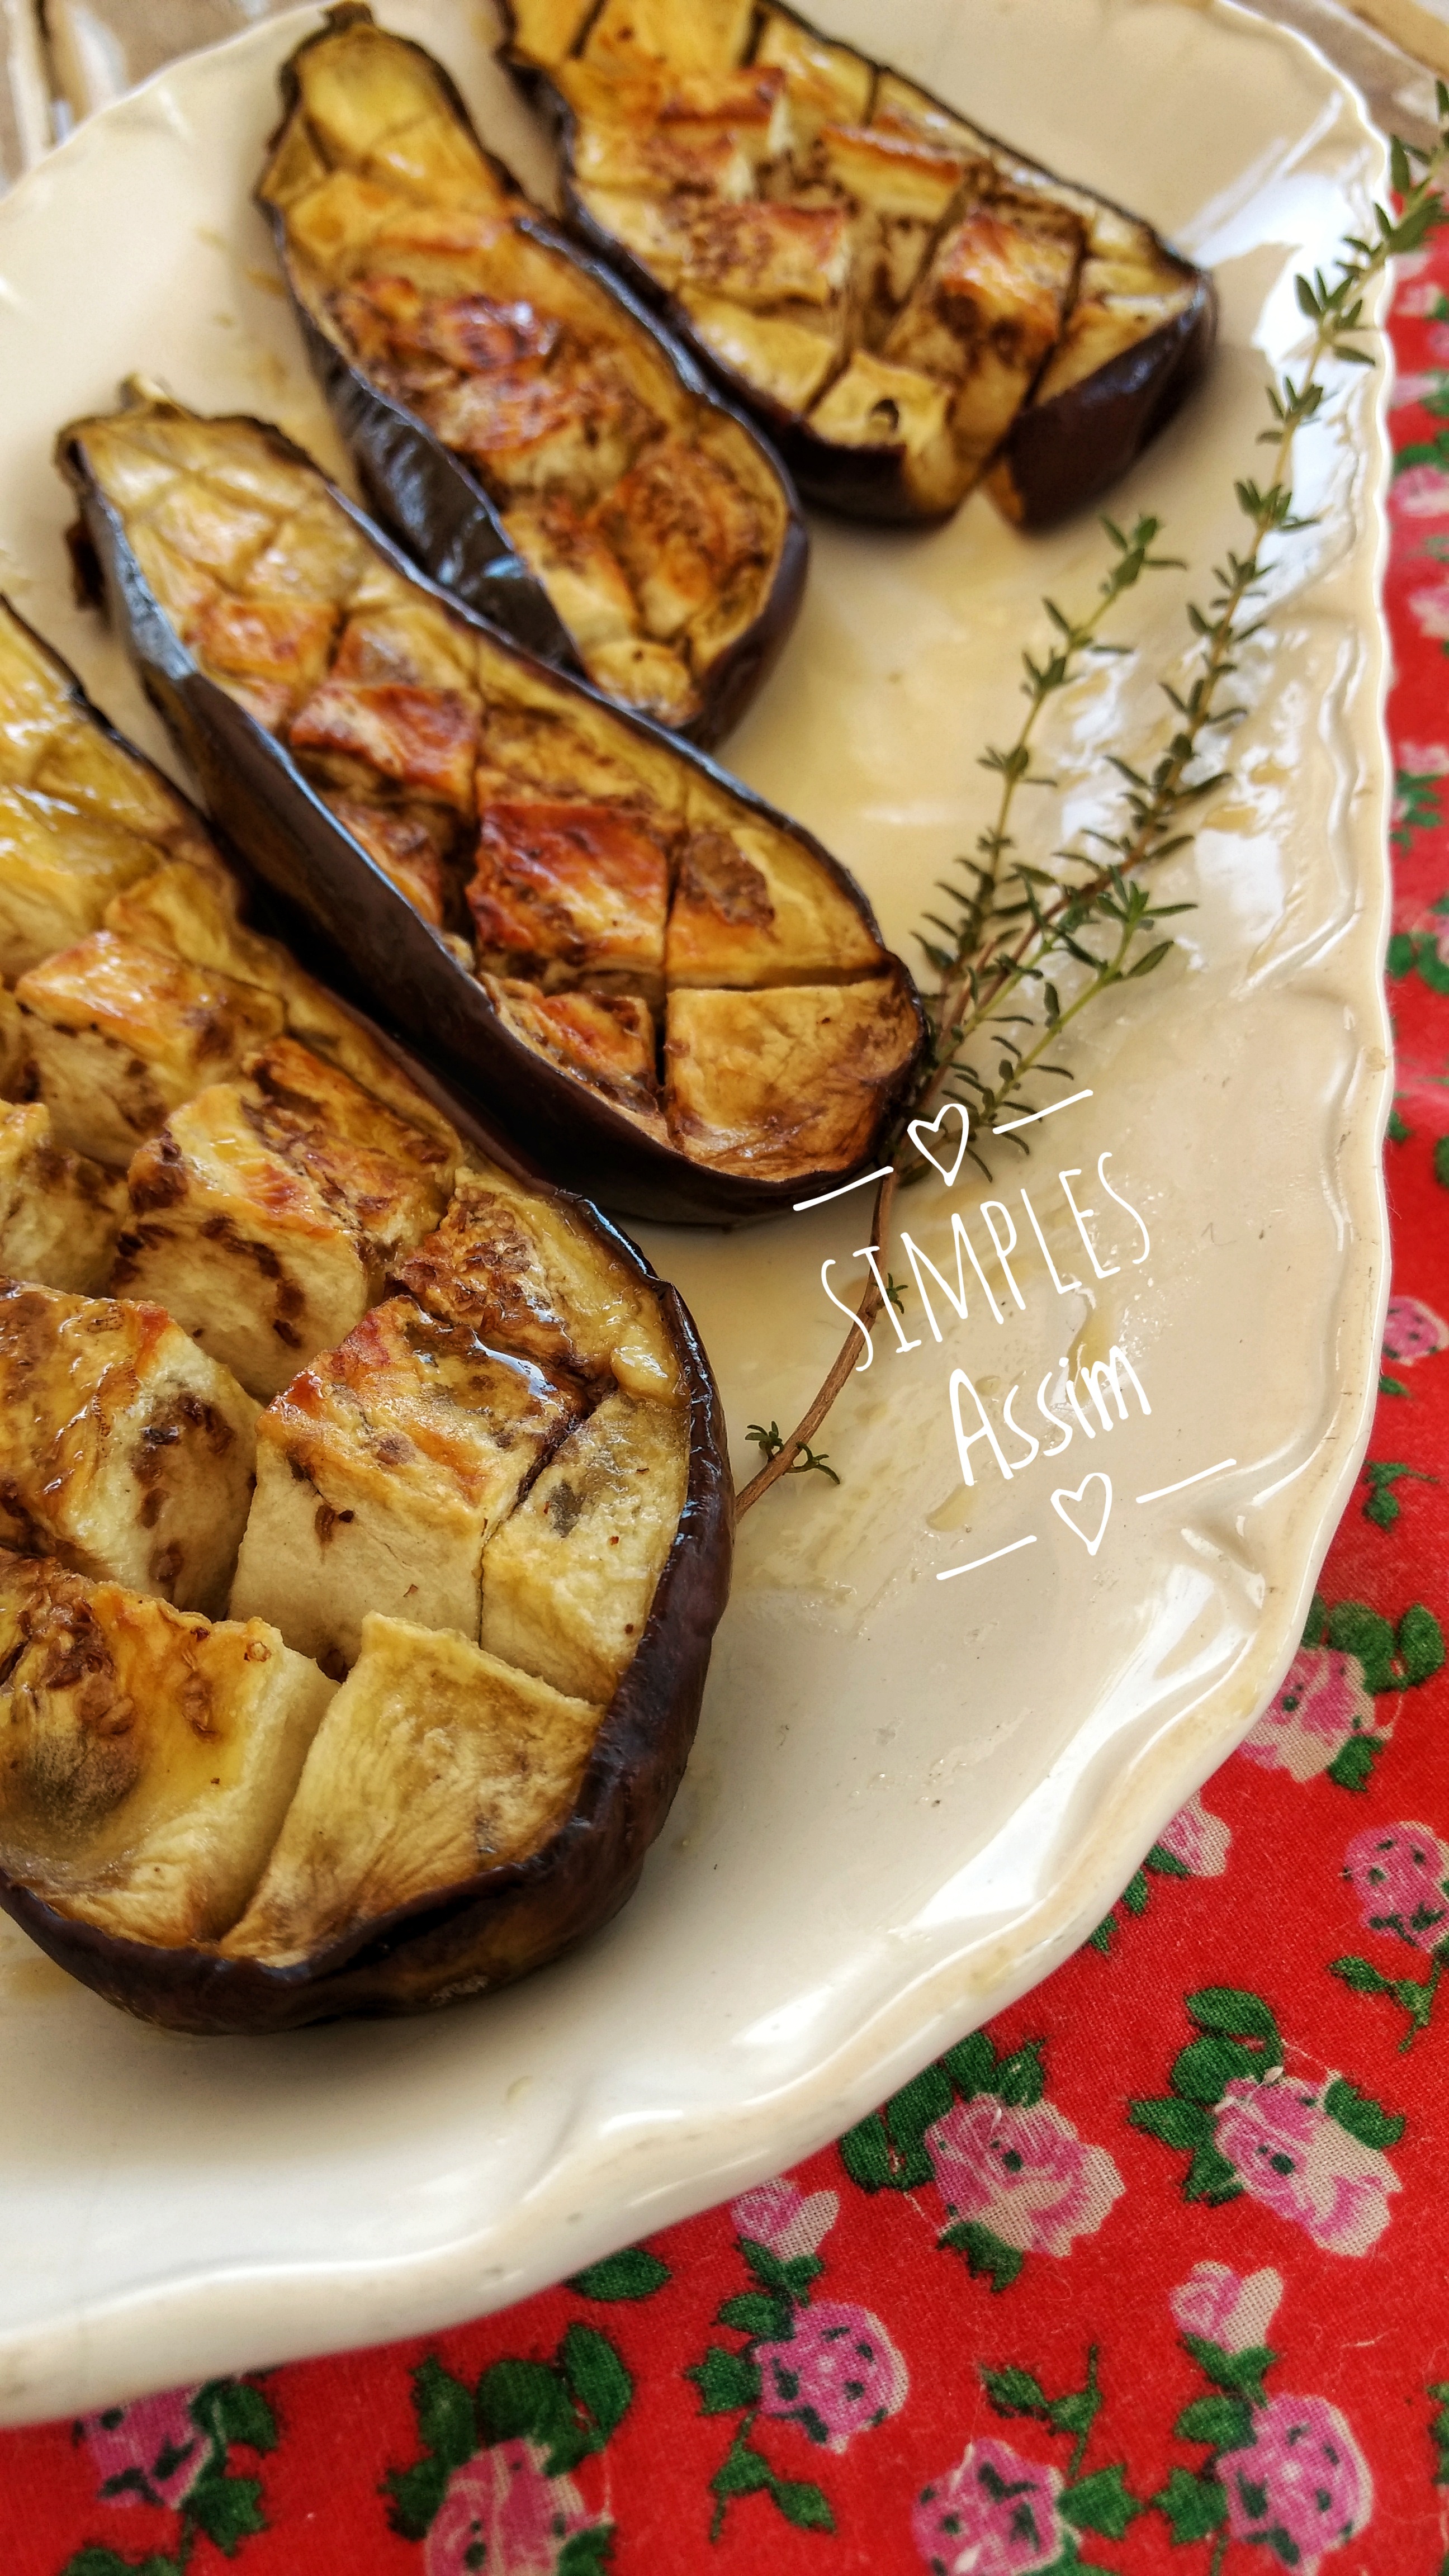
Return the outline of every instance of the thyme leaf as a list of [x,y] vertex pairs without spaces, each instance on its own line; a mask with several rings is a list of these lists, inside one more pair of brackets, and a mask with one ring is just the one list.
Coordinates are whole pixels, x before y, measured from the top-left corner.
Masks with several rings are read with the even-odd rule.
[[[825,1455],[817,1453],[797,1438],[792,1442],[793,1454],[782,1469],[783,1473],[822,1472],[835,1486],[840,1484],[841,1478],[829,1465]],[[755,1424],[748,1426],[747,1437],[760,1447],[767,1464],[781,1458],[787,1447],[787,1437],[781,1434],[777,1423],[773,1419],[768,1428]]]

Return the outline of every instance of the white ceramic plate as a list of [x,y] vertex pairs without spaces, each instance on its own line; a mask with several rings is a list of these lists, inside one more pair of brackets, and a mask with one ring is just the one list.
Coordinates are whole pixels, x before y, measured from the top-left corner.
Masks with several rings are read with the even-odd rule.
[[[1378,569],[1385,454],[1374,385],[1359,376],[1300,461],[1319,527],[1299,544],[1272,643],[1251,655],[1235,771],[1171,888],[1194,901],[1179,958],[1083,1030],[1070,1062],[1089,1098],[1034,1131],[1030,1163],[993,1148],[997,1190],[1029,1242],[999,1326],[972,1281],[969,1319],[905,1355],[888,1346],[846,1392],[824,1442],[844,1483],[798,1479],[749,1518],[690,1775],[633,1905],[582,1953],[501,1997],[412,2024],[338,2026],[260,2043],[196,2041],[148,2031],[90,1997],[5,1926],[0,1958],[1,2411],[13,2419],[99,2404],[144,2386],[436,2326],[503,2303],[800,2156],[1060,1961],[1098,1920],[1175,1806],[1229,1751],[1280,1680],[1366,1436],[1385,1262],[1378,1156],[1388,1069],[1378,967],[1386,901]],[[1235,536],[1231,478],[1255,465],[1264,373],[1299,337],[1290,274],[1361,224],[1383,153],[1346,84],[1300,42],[1227,7],[1168,0],[894,0],[894,58],[1046,162],[1137,207],[1219,275],[1224,330],[1212,382],[1113,503],[1158,508],[1197,576]],[[302,11],[183,65],[94,120],[0,206],[0,576],[122,723],[163,748],[112,646],[67,599],[51,438],[139,366],[201,408],[262,410],[335,459],[248,197],[282,59],[313,19]],[[977,501],[929,536],[820,526],[807,607],[787,661],[731,748],[741,773],[813,826],[861,876],[902,948],[940,867],[986,816],[982,741],[1010,737],[1020,646],[1042,639],[1039,593],[1085,602],[1104,558],[1091,524],[1027,543]],[[651,1231],[647,1248],[693,1305],[718,1370],[744,1472],[749,1422],[796,1418],[842,1329],[817,1278],[858,1279],[866,1197],[727,1238]],[[1005,1482],[981,1445],[964,1487],[946,1398],[959,1365],[990,1404],[1119,1342],[1152,1407]],[[1183,578],[1163,574],[1131,613],[1141,658],[1103,667],[1048,738],[1062,793],[1025,809],[1047,844],[1104,815],[1103,739],[1136,739],[1182,622]],[[390,0],[387,21],[439,49],[504,153],[537,179],[538,141],[490,56],[483,17]],[[939,1264],[953,1206],[978,1235],[980,1185],[915,1192],[904,1220]],[[1053,1490],[1107,1472],[1112,1511],[1096,1554],[1053,1512]],[[867,46],[882,20],[871,0],[818,0],[822,18]],[[1092,1222],[1105,1280],[1090,1271],[1055,1175],[1065,1167]],[[1026,1181],[1059,1271],[1091,1285],[1058,1295],[1015,1194]],[[1234,1467],[1159,1502],[1135,1500],[1231,1458]],[[1036,1540],[947,1585],[937,1573]],[[1097,1182],[1098,1158],[1151,1237]],[[1101,1487],[1070,1508],[1092,1534]]]

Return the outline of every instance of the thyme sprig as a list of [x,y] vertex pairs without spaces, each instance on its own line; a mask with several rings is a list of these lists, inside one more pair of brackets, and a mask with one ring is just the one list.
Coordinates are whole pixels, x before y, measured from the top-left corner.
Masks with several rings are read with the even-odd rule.
[[[1245,550],[1228,549],[1206,609],[1191,602],[1187,613],[1200,658],[1186,691],[1161,682],[1178,723],[1149,770],[1114,753],[1107,757],[1123,783],[1124,821],[1116,833],[1089,833],[1094,849],[1059,851],[1056,864],[1087,872],[1070,880],[1016,863],[1017,895],[994,905],[997,934],[982,920],[977,949],[961,961],[958,979],[969,1001],[961,1010],[956,989],[944,989],[928,1003],[936,1036],[936,1063],[915,1117],[943,1096],[973,1097],[979,1126],[1016,1101],[1028,1070],[1060,1071],[1043,1064],[1044,1047],[1004,1038],[994,1084],[964,1061],[964,1049],[985,1030],[1011,1027],[1009,1008],[1027,986],[1037,986],[1049,1039],[1087,1003],[1129,976],[1148,973],[1169,953],[1170,938],[1141,953],[1128,967],[1119,943],[1103,958],[1086,948],[1082,933],[1100,920],[1121,931],[1126,877],[1160,863],[1189,842],[1188,811],[1226,783],[1227,772],[1202,760],[1205,737],[1237,720],[1245,710],[1222,702],[1222,686],[1238,672],[1238,653],[1262,628],[1255,609],[1267,577],[1266,545],[1315,524],[1295,512],[1289,470],[1297,432],[1321,412],[1328,363],[1373,365],[1373,354],[1360,345],[1366,289],[1391,258],[1413,251],[1449,218],[1437,186],[1449,155],[1449,86],[1436,84],[1441,139],[1430,151],[1393,139],[1390,175],[1401,213],[1374,205],[1375,240],[1348,235],[1331,286],[1320,270],[1296,280],[1297,301],[1314,330],[1299,376],[1287,372],[1267,390],[1271,422],[1259,438],[1274,449],[1270,479],[1239,478],[1233,491],[1250,533]],[[1063,957],[1086,969],[1090,978],[1064,1015],[1050,969]],[[1141,519],[1133,537],[1142,543],[1142,568],[1169,560],[1149,555],[1160,523]],[[1133,935],[1146,934],[1178,907],[1142,906]],[[1110,528],[1120,554],[1109,578],[1124,588],[1125,540]]]
[[989,745],[977,764],[1001,778],[996,814],[977,836],[975,858],[962,855],[949,862],[968,882],[937,881],[955,917],[948,921],[931,912],[924,917],[938,939],[919,931],[915,938],[940,978],[944,998],[955,981],[968,988],[971,963],[981,948],[996,908],[1004,861],[1018,847],[1009,827],[1017,790],[1024,785],[1051,788],[1057,783],[1051,777],[1031,775],[1032,744],[1038,721],[1050,701],[1080,676],[1086,657],[1119,655],[1129,648],[1101,640],[1098,629],[1146,570],[1184,568],[1180,560],[1151,553],[1161,522],[1142,514],[1127,535],[1108,517],[1101,520],[1116,558],[1099,584],[1096,602],[1082,617],[1073,620],[1049,597],[1041,603],[1057,639],[1040,658],[1023,650],[1021,688],[1028,706],[1014,742],[1007,748]]
[[[1347,235],[1332,285],[1320,270],[1295,280],[1298,307],[1314,329],[1299,375],[1286,372],[1266,390],[1271,420],[1258,439],[1274,449],[1270,479],[1238,478],[1233,493],[1250,530],[1245,550],[1227,549],[1206,608],[1191,602],[1186,613],[1198,648],[1198,666],[1184,693],[1165,679],[1160,684],[1178,723],[1149,770],[1113,753],[1107,757],[1123,783],[1124,824],[1114,833],[1089,833],[1094,850],[1063,850],[1056,862],[1088,871],[1064,887],[1049,872],[1017,870],[1023,889],[1016,903],[997,907],[1011,928],[998,940],[986,939],[973,965],[972,1008],[958,1022],[949,1070],[959,1071],[963,1047],[999,1017],[1024,984],[1040,984],[1048,1033],[1063,1024],[1047,966],[1063,950],[1093,975],[1071,1013],[1124,977],[1083,949],[1082,933],[1096,917],[1119,923],[1125,877],[1163,862],[1189,842],[1188,811],[1226,783],[1227,771],[1203,765],[1204,738],[1237,721],[1246,710],[1222,702],[1220,691],[1239,670],[1238,654],[1263,628],[1256,610],[1272,567],[1263,554],[1270,541],[1304,531],[1316,522],[1294,511],[1290,467],[1297,433],[1320,414],[1328,390],[1323,371],[1332,362],[1372,367],[1375,356],[1360,343],[1366,289],[1392,258],[1412,252],[1449,219],[1437,182],[1449,161],[1449,86],[1439,81],[1435,93],[1441,133],[1433,149],[1391,142],[1391,179],[1400,215],[1374,204],[1375,239]],[[1018,1095],[1023,1074],[1041,1060],[1040,1046],[1011,1079],[1002,1068],[997,1087],[975,1083],[982,1110],[994,1117]],[[1166,955],[1170,940],[1138,960],[1128,972],[1145,974]],[[1174,907],[1145,907],[1137,928],[1146,933]]]
[[[1279,557],[1274,544],[1316,524],[1295,510],[1290,467],[1298,432],[1322,414],[1330,364],[1372,366],[1375,354],[1362,345],[1366,291],[1392,258],[1414,252],[1449,219],[1438,185],[1449,161],[1449,85],[1435,83],[1440,138],[1429,150],[1393,138],[1389,174],[1400,212],[1373,205],[1373,238],[1346,235],[1331,283],[1320,268],[1295,280],[1298,308],[1313,329],[1297,374],[1286,371],[1267,389],[1271,420],[1258,441],[1274,450],[1267,481],[1238,477],[1233,493],[1248,530],[1244,549],[1227,548],[1206,605],[1188,603],[1194,662],[1183,684],[1159,682],[1176,719],[1168,741],[1151,756],[1106,755],[1120,783],[1120,822],[1040,867],[1019,857],[1010,826],[1018,788],[1053,783],[1032,773],[1032,744],[1040,714],[1104,645],[1096,632],[1112,607],[1148,571],[1169,561],[1152,553],[1161,522],[1141,517],[1129,537],[1104,520],[1115,554],[1092,609],[1076,622],[1045,601],[1057,641],[1040,662],[1023,654],[1028,713],[1009,751],[988,747],[981,764],[1002,779],[995,816],[977,837],[975,857],[952,862],[968,883],[942,882],[953,917],[929,916],[919,942],[940,980],[925,1000],[931,1037],[921,1078],[897,1120],[873,1218],[875,1269],[887,1257],[894,1192],[927,1170],[909,1143],[909,1127],[953,1099],[968,1107],[975,1133],[994,1131],[1033,1073],[1071,1081],[1070,1068],[1046,1060],[1067,1027],[1102,994],[1158,968],[1175,942],[1151,934],[1186,905],[1155,903],[1140,878],[1191,842],[1191,811],[1228,781],[1211,741],[1246,712],[1222,697],[1246,646],[1264,630],[1260,604]],[[781,1440],[773,1424],[763,1467],[737,1497],[743,1512],[802,1459],[816,1464],[808,1445],[858,1361],[860,1341],[884,1303],[872,1272],[854,1321],[824,1383],[794,1432]],[[966,1052],[988,1038],[996,1051],[994,1077]],[[1060,983],[1075,971],[1075,985],[1064,1003]]]
[[[817,1453],[807,1445],[797,1441],[795,1454],[785,1472],[798,1473],[813,1471],[822,1473],[837,1487],[842,1481],[823,1453]],[[785,1437],[780,1433],[777,1422],[772,1420],[768,1428],[755,1423],[748,1427],[747,1437],[759,1446],[767,1462],[779,1456],[785,1447]]]
[[[857,1332],[870,1330],[885,1303],[872,1270],[853,1324],[826,1377],[811,1404],[791,1434],[775,1448],[766,1451],[764,1464],[736,1496],[736,1518],[749,1508],[784,1475],[794,1471],[797,1456],[804,1452],[857,1363]],[[882,1245],[888,1240],[892,1203],[899,1179],[895,1168],[888,1168],[876,1192],[872,1230]],[[833,1470],[827,1470],[834,1482],[840,1481]],[[752,1426],[748,1436],[753,1437],[760,1426]]]

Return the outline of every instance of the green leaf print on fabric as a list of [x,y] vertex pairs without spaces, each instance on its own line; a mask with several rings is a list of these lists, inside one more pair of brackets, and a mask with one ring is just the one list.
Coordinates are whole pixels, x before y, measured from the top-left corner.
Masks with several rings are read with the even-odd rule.
[[1449,1845],[1427,1825],[1403,1821],[1367,1827],[1353,1837],[1345,1849],[1343,1875],[1358,1895],[1364,1928],[1426,1957],[1429,1969],[1425,1977],[1393,1976],[1359,1953],[1345,1953],[1328,1963],[1329,1972],[1355,1993],[1392,1999],[1408,2016],[1408,2028],[1399,2046],[1406,2051],[1432,2019],[1438,1989],[1449,1954]]
[[[716,2310],[714,2323],[747,2338],[739,2349],[712,2342],[684,2374],[697,2391],[701,2416],[740,2415],[726,2456],[709,2484],[716,2501],[710,2538],[718,2539],[731,2504],[740,2497],[763,2494],[786,2521],[803,2530],[830,2533],[836,2526],[824,2489],[775,2465],[774,2442],[803,2439],[817,2450],[838,2454],[900,2410],[909,2387],[905,2365],[881,2319],[855,2303],[814,2295],[826,2267],[818,2250],[838,2216],[839,2198],[832,2191],[803,2195],[791,2184],[778,2180],[749,2191],[732,2205],[736,2250],[753,2286],[726,2296]],[[758,2427],[770,2427],[771,2454],[760,2446]]]
[[993,2412],[1006,2419],[1020,2415],[1031,2415],[1058,2432],[1071,2433],[1074,2444],[1068,2476],[1076,2478],[1103,2400],[1098,2379],[1098,2349],[1095,2345],[1089,2348],[1083,2385],[1051,2399],[1033,2373],[1013,2364],[997,2370],[979,2364],[979,2374]]
[[505,2357],[488,2366],[473,2391],[431,2354],[412,2372],[413,2409],[422,2458],[387,2474],[383,2482],[391,2528],[404,2540],[428,2543],[430,2576],[470,2576],[477,2568],[546,2564],[560,2575],[593,2576],[609,2557],[613,2522],[590,2513],[570,2474],[583,2460],[603,2450],[633,2401],[633,2381],[614,2345],[594,2328],[576,2321],[567,2327],[552,2361]]
[[1401,2185],[1384,2149],[1399,2143],[1405,2123],[1340,2073],[1317,2086],[1288,2075],[1276,2019],[1265,1999],[1245,1990],[1209,1986],[1185,1998],[1186,2010],[1200,2032],[1173,2061],[1167,2097],[1137,2099],[1128,2104],[1131,2124],[1167,2145],[1191,2151],[1183,2195],[1218,2205],[1245,2193],[1308,2233],[1321,2248],[1349,2255],[1364,2255],[1389,2224],[1389,2198]]
[[1385,1531],[1395,1527],[1402,1515],[1402,1502],[1394,1487],[1405,1480],[1415,1481],[1430,1485],[1436,1484],[1438,1479],[1405,1463],[1371,1459],[1365,1462],[1360,1481],[1368,1483],[1369,1493],[1362,1507],[1364,1518]]
[[126,2559],[112,2549],[98,2546],[86,2546],[74,2554],[66,2564],[61,2576],[175,2576],[184,2563],[181,2559],[154,2554],[140,2561]]
[[1434,2484],[1449,2487],[1449,2382],[1428,2384],[1427,2395],[1436,2402],[1436,2412],[1431,2421],[1429,2429],[1435,2455]]
[[[690,2366],[684,2374],[695,2383],[700,2393],[700,2413],[711,2415],[749,2410],[757,2406],[760,2398],[760,2373],[748,2355],[720,2345],[709,2345],[700,2361]],[[729,2323],[723,2307],[719,2312],[721,2320]]]
[[717,2541],[723,2528],[728,2505],[733,2499],[765,2492],[782,2516],[796,2527],[833,2534],[836,2524],[824,2492],[811,2482],[780,2478],[747,2439],[752,2419],[737,2432],[724,2462],[709,2483],[717,2502],[710,2529],[710,2540]]
[[578,2295],[599,2303],[641,2302],[653,2296],[671,2281],[670,2269],[648,2249],[634,2245],[572,2276],[565,2285]]
[[1006,2576],[1008,2570],[1087,2571],[1097,2564],[1082,2557],[1076,2538],[1082,2532],[1119,2540],[1147,2506],[1132,2494],[1121,2460],[1083,2472],[1085,2455],[1102,2403],[1096,2346],[1089,2349],[1083,2386],[1052,2398],[1035,2373],[1017,2361],[978,2368],[991,2410],[1001,2418],[1031,2417],[1056,2435],[1071,2434],[1073,2446],[1065,2474],[1054,2462],[1031,2457],[993,2435],[975,2436],[954,2468],[938,2476],[920,2491],[911,2518],[917,2548],[931,2570],[981,2568]]
[[1114,2463],[1062,2491],[1058,2510],[1079,2530],[1094,2532],[1112,2539],[1120,2539],[1142,2508],[1127,2488],[1122,2465]]
[[982,2365],[980,2372],[981,2381],[994,2410],[1003,2416],[1026,2414],[1048,2418],[1049,2402],[1041,2385],[1029,2371],[1015,2367],[994,2371]]
[[414,2375],[414,2401],[419,2440],[447,2471],[471,2457],[477,2445],[477,2420],[470,2391],[430,2356],[421,2363]]
[[[1444,820],[1438,801],[1443,779],[1436,773],[1414,773],[1401,768],[1394,771],[1394,822],[1389,836],[1393,847],[1407,854],[1417,833],[1439,828]],[[1412,952],[1405,963],[1396,962],[1405,945],[1414,946],[1407,934],[1396,934],[1389,942],[1388,973],[1399,977],[1415,962]]]
[[1123,2188],[1121,2177],[1107,2151],[1086,2142],[1048,2100],[1044,2047],[1033,2039],[1000,2057],[988,2033],[977,2031],[839,2140],[839,2152],[848,2178],[867,2193],[910,2192],[933,2185],[944,2204],[946,2223],[936,2239],[940,2249],[962,2255],[971,2274],[1001,2292],[1019,2280],[1028,2254],[1066,2255],[1076,2235],[1097,2231]]
[[954,2222],[942,2231],[937,2241],[940,2248],[959,2252],[964,2256],[970,2273],[975,2277],[988,2280],[994,2292],[1012,2287],[1024,2268],[1024,2257],[1020,2250],[1007,2244],[984,2226],[974,2221]]
[[1410,1606],[1395,1624],[1365,1603],[1345,1600],[1331,1608],[1316,1595],[1301,1645],[1283,1685],[1240,1749],[1242,1756],[1264,1768],[1286,1770],[1300,1783],[1321,1774],[1345,1790],[1363,1791],[1391,1734],[1397,1708],[1377,1705],[1431,1680],[1445,1664],[1444,1638],[1437,1617],[1421,1602]]
[[1220,2529],[1227,2517],[1227,2501],[1220,2481],[1207,2474],[1195,2475],[1178,2466],[1174,2468],[1165,2487],[1151,2500],[1168,2519],[1174,2545],[1186,2545],[1205,2539]]
[[98,2503],[141,2503],[173,2512],[178,2522],[175,2549],[134,2561],[100,2544],[88,2544],[68,2560],[60,2576],[179,2576],[189,2563],[199,2533],[229,2558],[237,2557],[246,2541],[267,2530],[261,2479],[233,2466],[232,2448],[245,2448],[262,2457],[274,2450],[279,2436],[273,2409],[261,2389],[248,2379],[217,2379],[193,2389],[168,2392],[82,2418],[74,2430],[98,2474]]
[[1325,2088],[1323,2105],[1348,2133],[1370,2147],[1391,2147],[1399,2142],[1406,2124],[1403,2115],[1387,2113],[1381,2105],[1343,2077],[1337,2077]]
[[1280,2356],[1265,2345],[1248,2345],[1240,2349],[1227,2349],[1203,2337],[1187,2332],[1183,2337],[1184,2345],[1205,2375],[1216,2387],[1234,2395],[1246,2396],[1254,2405],[1264,2402],[1264,2375]]
[[1214,2540],[1209,2576],[1215,2576],[1239,2542],[1268,2550],[1287,2569],[1319,2569],[1326,2554],[1364,2531],[1372,2515],[1373,2487],[1369,2469],[1349,2422],[1339,2409],[1320,2398],[1268,2393],[1263,2380],[1281,2357],[1262,2340],[1284,2293],[1281,2275],[1266,2269],[1244,2278],[1220,2263],[1202,2262],[1169,2296],[1184,2347],[1213,2384],[1212,2393],[1193,2399],[1181,2410],[1173,2430],[1178,2439],[1205,2446],[1209,2458],[1194,2472],[1176,2464],[1151,2502],[1165,2519],[1175,2548]]

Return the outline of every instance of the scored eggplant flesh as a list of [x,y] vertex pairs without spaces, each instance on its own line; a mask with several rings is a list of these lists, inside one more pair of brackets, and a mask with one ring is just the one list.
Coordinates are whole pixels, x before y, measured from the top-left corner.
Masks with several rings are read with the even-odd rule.
[[[603,1921],[628,1895],[682,1773],[729,1575],[731,1502],[716,1395],[683,1306],[596,1211],[499,1160],[490,1138],[240,914],[238,882],[184,800],[97,716],[60,660],[0,600],[0,793],[42,797],[63,758],[75,821],[47,809],[50,916],[83,935],[57,957],[35,956],[35,869],[0,850],[0,937],[25,956],[29,1005],[7,994],[0,1156],[0,1732],[0,1903],[65,1967],[140,2016],[194,2031],[262,2031],[351,2010],[412,2010],[519,1975]],[[55,1143],[51,1123],[91,1125],[117,1066],[85,1055],[115,992],[148,997],[154,1043],[134,1063],[130,1165],[108,1169]],[[41,1018],[36,995],[92,989],[96,1024]]]
[[423,50],[376,27],[368,10],[349,0],[283,66],[284,112],[258,189],[314,362],[375,501],[432,574],[508,624],[506,589],[485,552],[476,586],[461,568],[478,554],[476,534],[458,539],[459,469],[469,478],[461,506],[494,522],[499,555],[511,549],[542,587],[586,674],[606,693],[705,744],[720,739],[780,648],[800,601],[806,539],[786,479],[756,433],[525,195],[480,143],[448,76]]
[[1120,475],[1187,393],[1212,348],[1216,306],[1210,279],[1167,247],[1146,222],[1046,172],[893,71],[826,37],[776,0],[600,0],[588,9],[548,0],[504,0],[510,66],[548,100],[562,135],[567,203],[576,228],[662,309],[673,328],[770,429],[806,495],[864,518],[934,518],[952,511],[983,476],[1008,518],[1041,526],[1080,506]]
[[519,1121],[557,1175],[642,1214],[707,1219],[786,1205],[819,1176],[841,1181],[869,1157],[920,1049],[920,1007],[904,967],[884,948],[861,891],[816,843],[695,755],[531,658],[427,585],[281,434],[246,419],[207,420],[141,394],[127,408],[63,432],[60,459],[80,495],[89,538],[146,680],[234,839],[282,894],[310,911],[409,1036],[503,1117]]

